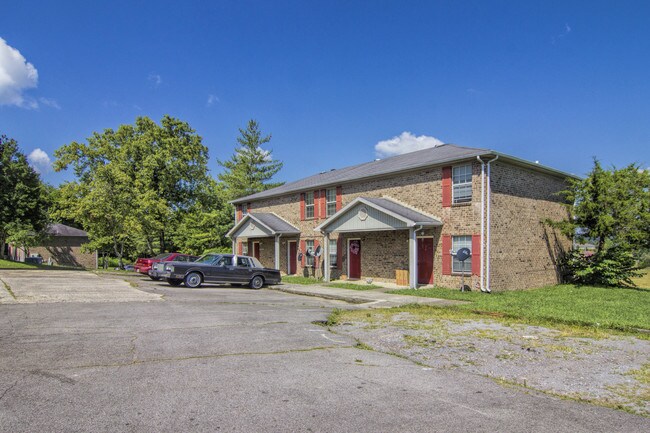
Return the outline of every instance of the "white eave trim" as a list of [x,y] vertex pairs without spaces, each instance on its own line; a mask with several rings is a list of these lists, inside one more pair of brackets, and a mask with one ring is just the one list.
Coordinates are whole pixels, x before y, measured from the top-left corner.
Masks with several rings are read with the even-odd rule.
[[[353,207],[360,203],[361,203],[374,209],[390,216],[405,223],[408,228],[418,226],[441,226],[442,222],[432,217],[437,222],[419,222],[411,220],[405,217],[383,207],[367,200],[360,196],[351,202],[323,223],[317,226],[314,230],[323,233],[327,226],[333,223],[344,215]],[[404,205],[384,197],[382,199],[391,201],[398,205],[402,206]]]

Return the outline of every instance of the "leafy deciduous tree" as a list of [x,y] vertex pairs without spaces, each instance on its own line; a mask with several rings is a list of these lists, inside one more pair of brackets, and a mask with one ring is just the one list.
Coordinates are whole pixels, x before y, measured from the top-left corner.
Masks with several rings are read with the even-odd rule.
[[3,135],[0,138],[0,255],[4,256],[4,246],[9,236],[16,236],[27,233],[38,233],[47,226],[47,204],[44,187],[38,174],[29,164],[24,154],[19,151],[17,142]]
[[632,284],[631,277],[637,275],[635,264],[635,254],[650,248],[650,171],[641,169],[637,164],[632,164],[622,169],[603,170],[598,160],[594,160],[594,167],[588,176],[581,180],[571,180],[569,188],[561,193],[567,198],[570,217],[567,221],[550,222],[553,226],[558,227],[567,235],[579,241],[587,240],[595,243],[595,252],[590,256],[574,250],[568,254],[566,262],[574,280],[580,283],[609,285]]

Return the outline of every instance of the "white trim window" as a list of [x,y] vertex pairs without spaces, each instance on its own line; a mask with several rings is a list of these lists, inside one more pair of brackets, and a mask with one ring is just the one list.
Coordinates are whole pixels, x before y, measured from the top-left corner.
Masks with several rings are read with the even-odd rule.
[[471,202],[472,196],[472,167],[471,163],[466,165],[458,166],[454,166],[452,170],[452,203],[454,204]]
[[329,253],[330,267],[333,268],[337,267],[338,258],[337,245],[337,240],[335,239],[330,239],[329,242]]
[[314,217],[314,193],[313,191],[311,192],[306,192],[305,195],[305,218],[308,219],[313,219]]
[[335,214],[336,212],[336,188],[331,188],[326,190],[326,216],[329,217]]
[[[452,273],[460,273],[464,272],[466,276],[471,274],[472,264],[472,258],[471,256],[464,261],[464,265],[454,255],[452,261]],[[468,248],[471,253],[472,247],[472,236],[452,236],[452,250],[455,254],[460,248]]]
[[[306,240],[305,243],[305,250],[306,248],[305,255],[305,265],[308,267],[313,267],[314,265],[314,256],[312,255],[307,255],[307,251],[311,251],[313,255],[314,251],[315,253],[314,246],[314,240]],[[313,194],[312,197],[313,199]]]

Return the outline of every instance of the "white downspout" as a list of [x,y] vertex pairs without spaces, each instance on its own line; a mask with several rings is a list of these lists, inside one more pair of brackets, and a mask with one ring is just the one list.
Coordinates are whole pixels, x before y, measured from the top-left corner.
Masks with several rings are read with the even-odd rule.
[[486,291],[491,294],[490,277],[490,245],[491,223],[491,182],[490,173],[491,171],[490,164],[498,159],[500,155],[496,155],[496,157],[487,162],[487,230],[486,261]]
[[275,235],[274,256],[275,254],[275,269],[280,270],[280,238],[282,237],[282,233],[280,233]]
[[484,267],[485,259],[484,248],[485,226],[485,162],[477,155],[477,160],[481,161],[481,215],[480,238],[480,288],[481,292],[485,292],[484,279]]

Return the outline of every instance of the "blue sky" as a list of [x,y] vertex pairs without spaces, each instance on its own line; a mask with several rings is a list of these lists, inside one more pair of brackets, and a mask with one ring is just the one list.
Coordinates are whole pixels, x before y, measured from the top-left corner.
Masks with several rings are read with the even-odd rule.
[[71,173],[52,173],[42,162],[64,143],[83,141],[94,132],[133,122],[137,116],[148,116],[158,122],[165,113],[188,122],[202,136],[210,151],[212,175],[219,173],[216,159],[228,159],[233,153],[238,130],[254,117],[273,138],[267,148],[285,164],[277,180],[289,181],[332,168],[364,162],[440,141],[473,147],[488,148],[580,175],[589,172],[594,155],[606,166],[623,166],[633,162],[650,167],[650,1],[644,1],[306,1],[65,1],[52,2],[23,0],[3,3],[0,26],[0,133],[13,137],[40,168],[46,181],[56,184],[73,178]]

